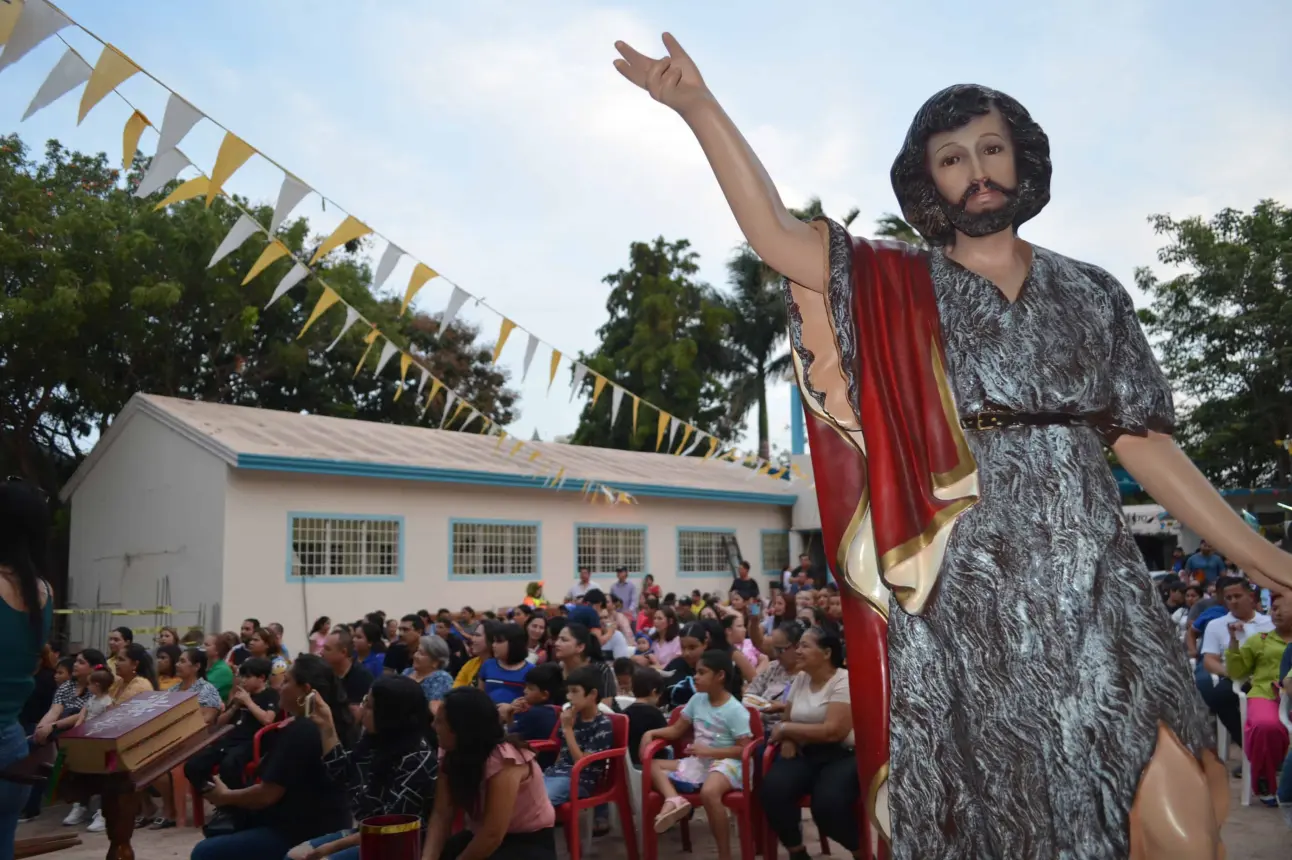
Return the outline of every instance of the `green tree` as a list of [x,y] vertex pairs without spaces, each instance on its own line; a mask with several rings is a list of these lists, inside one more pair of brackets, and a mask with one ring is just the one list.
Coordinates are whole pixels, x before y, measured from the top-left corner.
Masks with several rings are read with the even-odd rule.
[[875,235],[880,238],[899,240],[919,248],[927,248],[926,244],[922,237],[906,222],[898,215],[891,213],[885,213],[876,223]]
[[[731,368],[726,342],[733,316],[721,297],[712,288],[695,280],[698,258],[686,240],[670,242],[661,237],[649,243],[637,242],[630,246],[630,266],[602,279],[611,287],[606,306],[609,320],[597,331],[602,343],[593,354],[580,354],[578,361],[682,420],[725,438],[733,428],[728,392],[722,381]],[[657,414],[652,410],[642,408],[633,427],[631,398],[625,395],[613,429],[610,425],[612,393],[607,386],[595,405],[586,405],[571,441],[577,444],[654,452],[657,434]],[[590,374],[583,383],[586,390],[592,390],[593,378]]]
[[[254,239],[209,270],[209,259],[239,214],[223,200],[208,209],[201,199],[154,211],[157,199],[137,200],[131,193],[148,161],[139,158],[124,181],[103,154],[89,157],[50,141],[41,161],[34,161],[17,135],[0,139],[0,467],[38,483],[53,495],[134,392],[144,392],[209,401],[399,423],[417,422],[420,410],[411,392],[394,402],[399,363],[393,360],[379,380],[369,370],[353,376],[365,346],[357,326],[328,354],[323,351],[338,333],[344,314],[334,307],[300,339],[296,338],[322,290],[313,278],[266,309],[271,292],[292,265],[288,258],[276,262],[246,288],[240,283],[263,247],[263,239]],[[506,378],[490,365],[491,351],[475,344],[475,332],[458,324],[442,335],[436,319],[419,313],[398,318],[398,300],[373,297],[367,263],[353,254],[337,253],[322,264],[321,273],[332,287],[399,343],[421,357],[443,381],[504,422],[511,420],[515,395],[505,388]],[[317,243],[303,218],[282,229],[279,237],[294,251]],[[266,224],[271,211],[260,206],[253,213]],[[442,397],[426,419],[439,419]],[[415,390],[415,372],[406,383]]]
[[1248,213],[1226,208],[1207,222],[1198,217],[1181,220],[1158,214],[1149,219],[1156,233],[1168,239],[1158,253],[1159,263],[1182,271],[1164,280],[1145,267],[1136,271],[1136,284],[1152,299],[1151,307],[1139,315],[1156,340],[1163,366],[1173,383],[1182,420],[1178,437],[1184,449],[1215,484],[1224,488],[1287,486],[1291,472],[1288,453],[1275,442],[1292,437],[1292,211],[1268,199]]

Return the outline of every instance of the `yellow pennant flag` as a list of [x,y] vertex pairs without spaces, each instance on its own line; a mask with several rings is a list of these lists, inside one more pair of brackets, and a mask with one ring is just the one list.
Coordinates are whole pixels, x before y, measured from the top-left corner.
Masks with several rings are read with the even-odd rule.
[[675,455],[680,455],[686,448],[690,436],[694,432],[695,428],[691,425],[684,425],[684,434],[680,443],[675,451]]
[[370,227],[351,216],[347,216],[342,222],[315,252],[310,261],[311,266],[315,265],[322,257],[346,243],[362,237],[372,232]]
[[670,416],[661,410],[659,414],[657,432],[657,441],[655,450],[658,452],[666,431],[669,424]]
[[323,291],[319,299],[296,339],[300,339],[321,315],[340,300],[339,295],[331,288],[325,286]]
[[402,395],[408,370],[413,361],[412,356],[406,353],[401,352],[400,363],[400,384],[397,388],[393,401],[398,401]]
[[524,447],[524,443],[520,441],[517,441],[509,453],[509,456],[513,456],[520,451]]
[[516,326],[514,322],[507,318],[503,318],[498,339],[494,347],[492,361],[496,365],[507,339]]
[[0,45],[4,45],[8,40],[21,14],[24,4],[21,0],[11,3],[0,3]]
[[632,434],[635,434],[638,424],[638,415],[640,400],[636,395],[632,395],[633,400],[632,407]]
[[433,403],[440,390],[443,386],[443,384],[438,378],[432,377],[432,385],[428,396],[425,402],[424,411]]
[[356,378],[361,370],[376,341],[381,335],[379,330],[373,327],[368,334],[364,337],[364,341],[367,345],[365,351],[356,366],[353,377]]
[[448,422],[450,427],[460,414],[467,406],[466,402],[460,398],[459,399],[454,411]]
[[438,276],[437,272],[424,264],[418,263],[415,267],[406,290],[400,311],[401,316],[405,313],[415,295],[428,281]]
[[543,453],[539,450],[535,450],[530,454],[528,458],[528,462],[532,463]]
[[482,428],[479,432],[479,435],[484,435],[489,429],[493,424],[492,419],[482,416],[483,420],[483,424]]
[[208,193],[206,204],[208,208],[220,192],[224,183],[255,153],[255,149],[231,132],[226,132],[217,155],[216,162],[211,172],[211,187]]
[[78,126],[98,103],[119,85],[140,71],[139,67],[113,46],[105,45],[83,93],[78,115]]
[[558,486],[563,479],[566,470],[565,467],[561,467],[553,477],[552,482],[552,486]]
[[555,378],[561,358],[561,353],[557,350],[553,350],[550,361],[549,382],[549,392]]
[[209,193],[209,179],[204,176],[198,176],[183,183],[174,190],[174,191],[154,207],[156,212],[176,203],[185,201]]
[[713,456],[719,444],[717,438],[710,436],[709,441],[709,447],[703,459],[707,460]]
[[135,110],[125,124],[123,135],[123,170],[129,170],[133,162],[143,130],[152,124],[141,111]]
[[289,250],[285,244],[278,240],[273,240],[268,244],[242,282],[244,286],[248,284],[274,262],[288,254]]
[[503,443],[508,437],[508,433],[504,430],[500,430],[498,436],[498,440],[496,444],[496,448],[500,449]]
[[607,379],[599,374],[595,374],[596,378],[595,378],[591,405],[595,407],[597,400],[605,387]]

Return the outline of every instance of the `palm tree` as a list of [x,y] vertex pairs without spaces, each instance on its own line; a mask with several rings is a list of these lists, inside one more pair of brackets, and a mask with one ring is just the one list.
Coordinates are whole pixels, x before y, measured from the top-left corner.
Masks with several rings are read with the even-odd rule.
[[876,229],[875,233],[877,237],[899,240],[920,248],[926,248],[927,246],[923,239],[910,224],[906,222],[898,215],[891,213],[885,213],[876,223]]

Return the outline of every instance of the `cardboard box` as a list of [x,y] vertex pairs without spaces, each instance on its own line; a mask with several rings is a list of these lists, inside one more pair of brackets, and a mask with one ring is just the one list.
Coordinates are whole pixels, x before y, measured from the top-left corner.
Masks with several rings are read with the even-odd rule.
[[206,722],[199,709],[196,693],[172,691],[142,693],[123,703],[111,707],[102,714],[59,736],[60,749],[65,752],[65,766],[72,772],[95,774],[137,771],[197,733],[207,730]]

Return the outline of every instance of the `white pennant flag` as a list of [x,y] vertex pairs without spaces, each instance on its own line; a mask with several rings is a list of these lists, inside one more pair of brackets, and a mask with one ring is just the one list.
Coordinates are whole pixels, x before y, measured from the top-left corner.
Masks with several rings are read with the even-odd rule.
[[462,306],[469,297],[466,292],[455,286],[453,289],[449,302],[442,316],[440,327],[440,331],[443,332],[450,326],[456,317]]
[[616,421],[617,415],[624,393],[624,389],[614,384],[612,390],[612,405],[611,426],[612,430]]
[[758,474],[758,473],[767,462],[767,461],[761,458],[758,458],[752,469],[745,469],[748,473],[745,477],[746,482]]
[[176,147],[204,115],[177,94],[171,93],[166,106],[160,131],[156,154],[160,154]]
[[680,422],[675,416],[670,416],[668,442],[668,450],[672,451],[673,443],[677,428]]
[[702,431],[696,433],[696,439],[683,451],[682,456],[689,456],[694,449],[699,445],[700,441],[708,435]]
[[172,149],[153,157],[134,194],[135,198],[144,198],[156,192],[178,176],[181,171],[192,163],[178,149]]
[[92,72],[92,68],[77,52],[69,48],[48,75],[22,116],[23,121],[69,92],[87,82]]
[[472,424],[480,415],[479,411],[473,408],[466,422],[461,426],[460,430],[464,430]]
[[430,374],[428,369],[419,365],[420,374],[421,374],[417,390],[417,395],[419,398],[429,379]]
[[291,289],[301,282],[311,271],[301,263],[297,262],[278,284],[265,307],[268,308]]
[[575,362],[575,369],[572,386],[571,387],[570,402],[572,402],[574,396],[580,389],[582,383],[588,372],[588,368],[585,365]]
[[215,252],[208,265],[208,269],[214,266],[242,245],[250,237],[261,230],[260,224],[248,215],[242,214]]
[[438,428],[443,429],[448,418],[452,412],[452,408],[457,396],[453,391],[449,390],[446,394],[445,407]]
[[380,289],[392,272],[404,252],[392,243],[389,243],[380,260],[370,289],[374,292]]
[[359,311],[348,305],[346,307],[346,316],[342,328],[334,340],[324,351],[327,352],[334,348],[340,340],[352,326],[356,323],[359,318]]
[[522,383],[525,379],[535,354],[539,341],[535,335],[529,334],[524,358],[522,378]]
[[312,190],[300,180],[289,174],[285,174],[269,227],[269,234],[274,234],[291,212]]
[[37,46],[71,23],[69,19],[44,0],[27,0],[9,38],[0,54],[0,71],[16,62]]
[[397,346],[388,340],[387,340],[383,347],[374,375],[380,375],[386,365],[398,350]]

